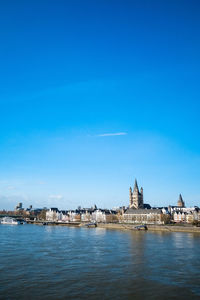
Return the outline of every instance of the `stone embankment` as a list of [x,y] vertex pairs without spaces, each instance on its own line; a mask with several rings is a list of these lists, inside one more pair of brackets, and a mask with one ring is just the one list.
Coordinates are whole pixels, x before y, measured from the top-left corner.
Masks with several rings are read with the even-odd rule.
[[[147,225],[148,231],[154,231],[173,232],[187,232],[200,233],[200,227],[191,226],[187,225],[182,226],[174,225]],[[119,223],[121,224],[103,223],[99,223],[97,227],[108,229],[128,230],[135,230],[135,227],[139,224],[125,224]]]

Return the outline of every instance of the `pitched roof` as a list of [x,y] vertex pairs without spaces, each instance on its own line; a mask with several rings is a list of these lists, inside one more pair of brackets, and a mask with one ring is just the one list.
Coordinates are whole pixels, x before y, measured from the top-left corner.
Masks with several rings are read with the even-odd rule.
[[161,209],[140,209],[128,208],[125,212],[125,214],[160,214],[162,213]]

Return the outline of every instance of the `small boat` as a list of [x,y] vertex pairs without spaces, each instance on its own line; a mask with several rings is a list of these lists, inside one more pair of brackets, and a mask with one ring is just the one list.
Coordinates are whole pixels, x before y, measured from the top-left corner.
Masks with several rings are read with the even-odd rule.
[[19,225],[23,225],[27,224],[27,222],[23,220],[19,220],[17,221],[21,224]]
[[139,230],[148,230],[147,226],[145,225],[140,225],[135,227],[132,229]]
[[96,222],[91,222],[93,223],[88,223],[83,226],[90,228],[88,227],[97,227],[97,226]]
[[20,223],[20,222],[13,218],[9,217],[4,217],[3,219],[2,217],[1,224],[12,225],[19,225]]

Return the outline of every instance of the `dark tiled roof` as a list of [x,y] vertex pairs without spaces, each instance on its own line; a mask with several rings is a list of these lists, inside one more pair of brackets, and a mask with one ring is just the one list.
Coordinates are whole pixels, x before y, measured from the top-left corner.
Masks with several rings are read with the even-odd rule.
[[160,210],[164,209],[168,210],[168,207],[161,206],[163,207],[152,207],[152,209],[162,209]]
[[128,208],[125,212],[125,214],[151,214],[149,213],[154,214],[160,214],[163,212],[159,209],[138,209]]
[[50,209],[57,212],[58,210],[58,208],[52,208]]
[[145,209],[151,209],[151,208],[150,204],[145,204],[143,205]]

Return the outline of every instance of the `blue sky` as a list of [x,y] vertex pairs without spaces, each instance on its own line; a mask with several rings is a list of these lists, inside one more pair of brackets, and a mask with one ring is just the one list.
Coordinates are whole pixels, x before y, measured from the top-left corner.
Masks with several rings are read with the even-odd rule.
[[200,57],[199,20],[200,6],[199,1],[70,1],[61,1],[6,1],[0,4],[0,112],[0,208],[11,209],[21,200],[26,208],[31,203],[34,207],[55,206],[63,209],[92,206],[95,202],[99,207],[114,207],[128,204],[129,187],[137,177],[139,185],[143,185],[145,202],[154,205],[176,204],[180,192],[188,206],[200,205],[200,152],[199,125],[200,97],[199,84]]

